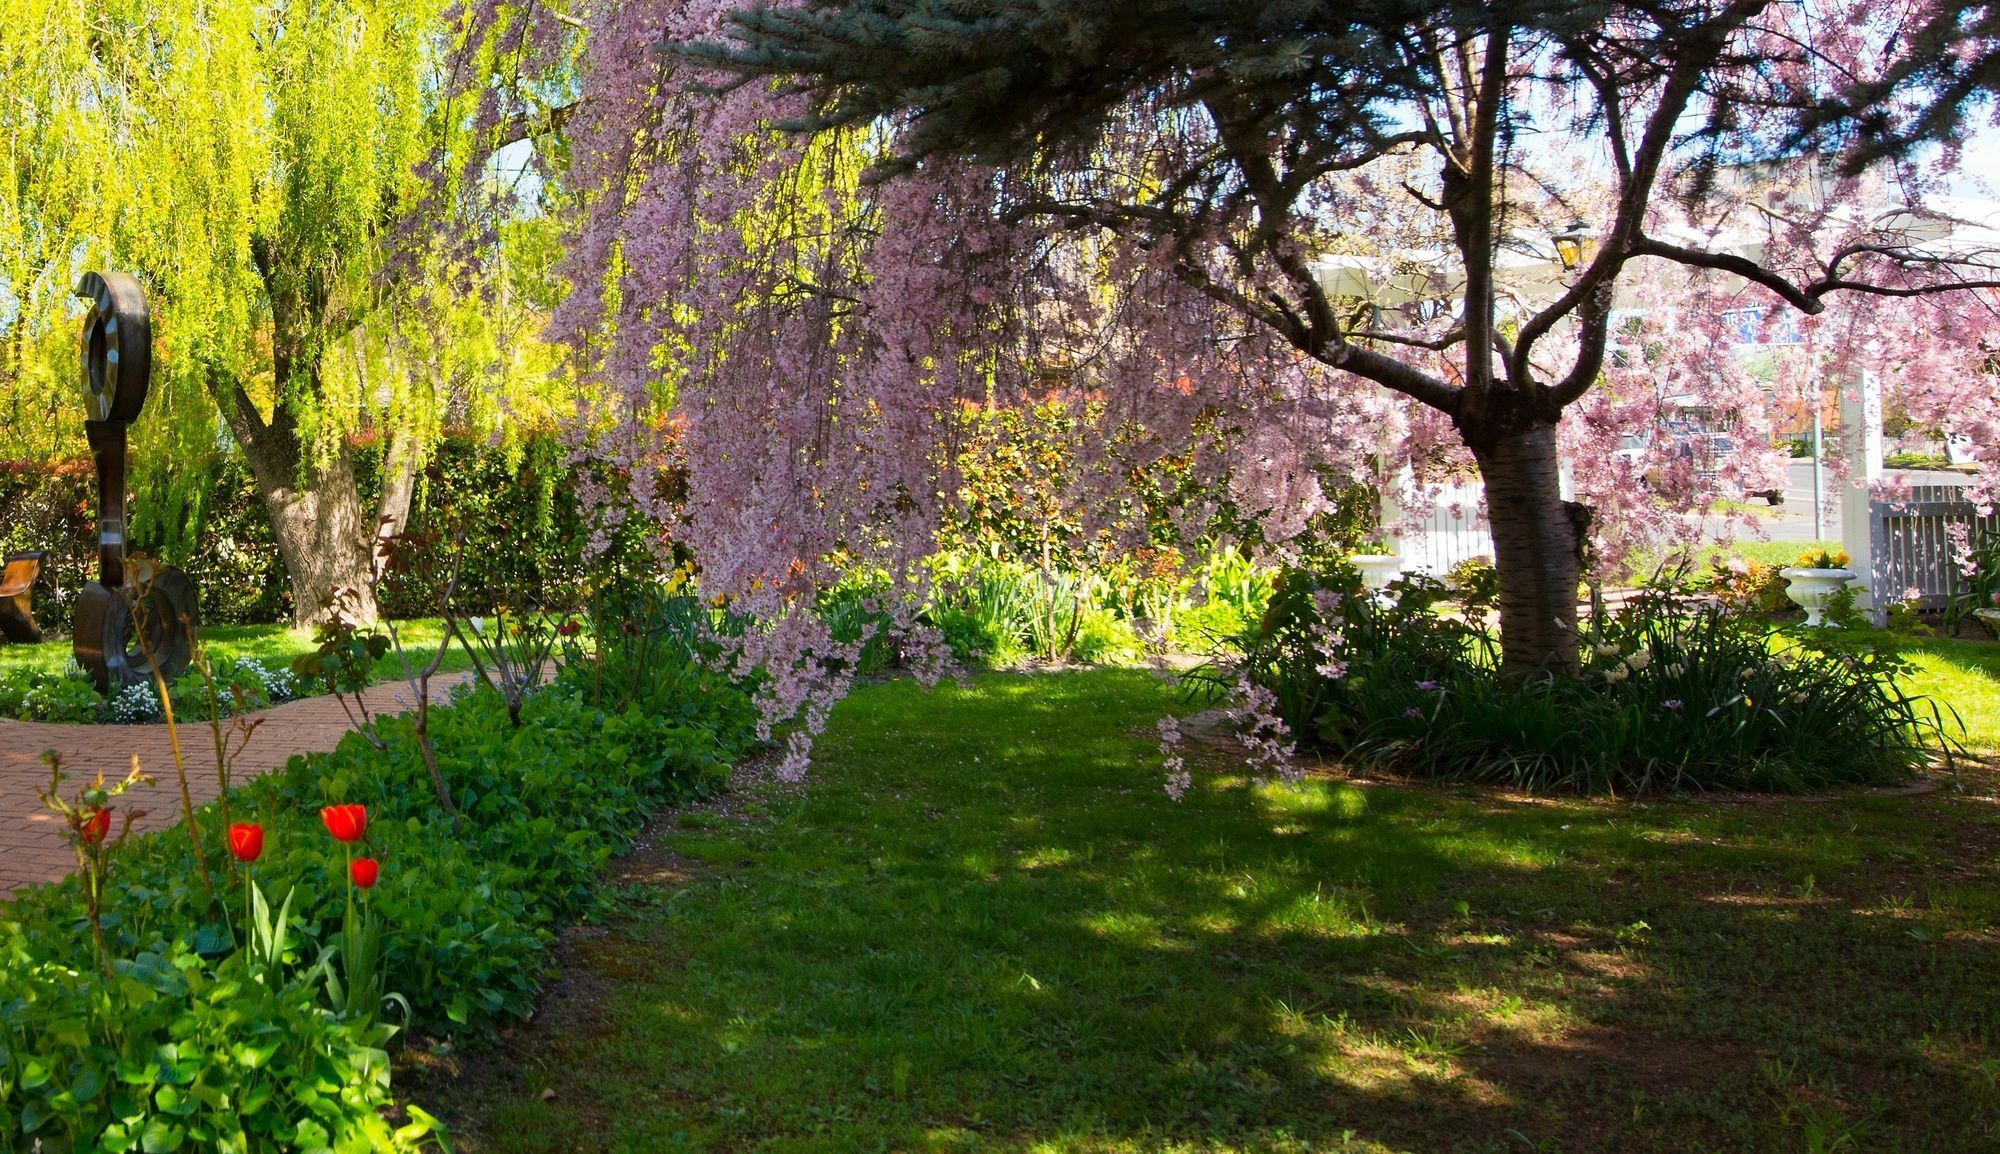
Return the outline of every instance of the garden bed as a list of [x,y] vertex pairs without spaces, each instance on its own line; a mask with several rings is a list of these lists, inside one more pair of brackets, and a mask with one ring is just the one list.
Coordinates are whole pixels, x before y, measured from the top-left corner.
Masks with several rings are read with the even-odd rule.
[[[484,1040],[509,1020],[531,1013],[555,933],[597,904],[598,871],[657,808],[707,793],[751,742],[748,698],[682,654],[579,663],[524,701],[517,726],[497,693],[477,688],[428,713],[428,750],[412,716],[378,719],[330,753],[305,755],[195,811],[198,852],[187,825],[126,841],[117,794],[65,780],[70,835],[90,864],[87,874],[15,896],[0,929],[0,1135],[30,1134],[48,1149],[414,1149],[430,1126],[418,1107],[389,1122],[389,1045],[399,1031],[462,1043]],[[379,947],[357,946],[356,925],[380,925]],[[171,780],[172,766],[146,765],[149,772]],[[377,973],[386,998],[366,995]]]

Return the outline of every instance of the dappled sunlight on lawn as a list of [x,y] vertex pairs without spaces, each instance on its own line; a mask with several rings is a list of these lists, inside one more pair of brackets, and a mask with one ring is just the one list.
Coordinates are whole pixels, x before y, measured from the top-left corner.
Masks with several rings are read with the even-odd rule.
[[[2000,1093],[1970,1077],[2000,1034],[1992,855],[1961,859],[1965,823],[1995,819],[1946,797],[1621,803],[1313,778],[1297,789],[1205,774],[1181,805],[1164,798],[1150,724],[1176,701],[1138,673],[989,677],[927,695],[902,682],[864,688],[835,715],[812,787],[757,821],[669,835],[662,844],[713,864],[669,901],[637,901],[611,928],[633,957],[588,1008],[603,1033],[572,1035],[560,1000],[525,1044],[525,1059],[469,1099],[476,1151],[545,1151],[582,1132],[621,1152],[696,1147],[1078,1150],[1482,1150],[1804,1149],[1802,1103],[1857,1132],[1909,1137],[1867,1149],[1953,1151],[2000,1119]],[[1961,1091],[1944,1102],[1925,1090],[1942,1070]],[[1944,862],[1975,871],[1938,887]]]

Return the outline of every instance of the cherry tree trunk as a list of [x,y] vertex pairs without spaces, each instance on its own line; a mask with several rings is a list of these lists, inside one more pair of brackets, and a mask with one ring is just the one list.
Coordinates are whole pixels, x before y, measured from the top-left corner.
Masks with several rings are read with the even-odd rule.
[[1544,670],[1561,676],[1580,672],[1577,603],[1582,564],[1579,516],[1583,509],[1562,500],[1555,424],[1531,423],[1489,437],[1469,438],[1483,477],[1498,570],[1503,672],[1517,677]]

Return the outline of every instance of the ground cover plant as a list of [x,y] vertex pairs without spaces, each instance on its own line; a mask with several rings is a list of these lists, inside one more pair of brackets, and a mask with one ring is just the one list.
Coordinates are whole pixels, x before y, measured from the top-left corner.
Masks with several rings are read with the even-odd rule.
[[[444,1045],[485,1038],[505,1021],[531,1012],[554,931],[595,904],[599,869],[655,808],[707,792],[750,742],[751,710],[744,692],[707,672],[684,646],[631,661],[629,645],[586,650],[576,630],[563,674],[522,701],[517,716],[491,687],[470,684],[428,714],[427,736],[412,716],[379,717],[328,753],[307,755],[228,793],[165,833],[127,840],[116,784],[54,780],[45,794],[78,851],[78,875],[17,896],[0,916],[0,1140],[45,1151],[214,1149],[231,1151],[408,1149],[431,1128],[420,1107],[393,1121],[387,1116],[394,1039],[420,1035]],[[419,746],[426,743],[451,804],[442,803]]]
[[1939,1154],[1990,1150],[2000,1132],[2000,940],[1994,779],[1969,777],[1970,792],[1614,801],[1311,777],[1298,789],[1250,786],[1232,741],[1189,738],[1186,756],[1209,767],[1179,805],[1160,794],[1153,722],[1182,699],[1139,671],[986,675],[927,694],[904,682],[864,685],[835,713],[805,792],[753,791],[724,813],[687,815],[626,867],[611,915],[569,944],[565,990],[488,1059],[416,1099],[454,1119],[457,1146],[479,1152],[765,1149],[1581,1152],[1853,1150]]

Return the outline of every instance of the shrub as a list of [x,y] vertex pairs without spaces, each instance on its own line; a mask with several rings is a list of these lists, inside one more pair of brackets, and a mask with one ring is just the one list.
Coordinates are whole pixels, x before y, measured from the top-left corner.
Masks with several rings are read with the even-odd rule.
[[1489,557],[1478,556],[1465,559],[1453,566],[1447,574],[1445,580],[1453,598],[1468,611],[1486,611],[1498,603],[1499,579],[1497,569]]
[[[1391,599],[1365,597],[1351,571],[1319,573],[1287,572],[1267,618],[1245,643],[1245,673],[1274,696],[1276,711],[1297,738],[1359,764],[1428,778],[1498,783],[1522,788],[1615,792],[1712,788],[1799,790],[1897,781],[1951,749],[1950,720],[1934,703],[1904,694],[1897,683],[1907,664],[1891,650],[1847,643],[1835,630],[1782,630],[1669,595],[1644,595],[1590,637],[1589,666],[1583,678],[1500,676],[1491,639],[1483,630],[1434,612],[1441,591],[1426,582],[1398,582]],[[1202,675],[1210,688],[1219,686],[1219,670]]]
[[1208,648],[1231,645],[1263,617],[1274,589],[1276,571],[1259,566],[1240,548],[1232,544],[1210,549],[1194,580],[1195,600],[1178,608],[1173,615],[1175,633],[1196,646]]
[[1111,611],[1098,606],[1091,606],[1083,611],[1079,617],[1073,652],[1077,660],[1095,663],[1123,663],[1136,660],[1143,655],[1144,646],[1129,622]]
[[1709,581],[1711,592],[1724,608],[1739,614],[1773,615],[1794,608],[1785,592],[1787,580],[1780,575],[1780,567],[1765,564],[1759,561],[1732,558],[1713,566]]

